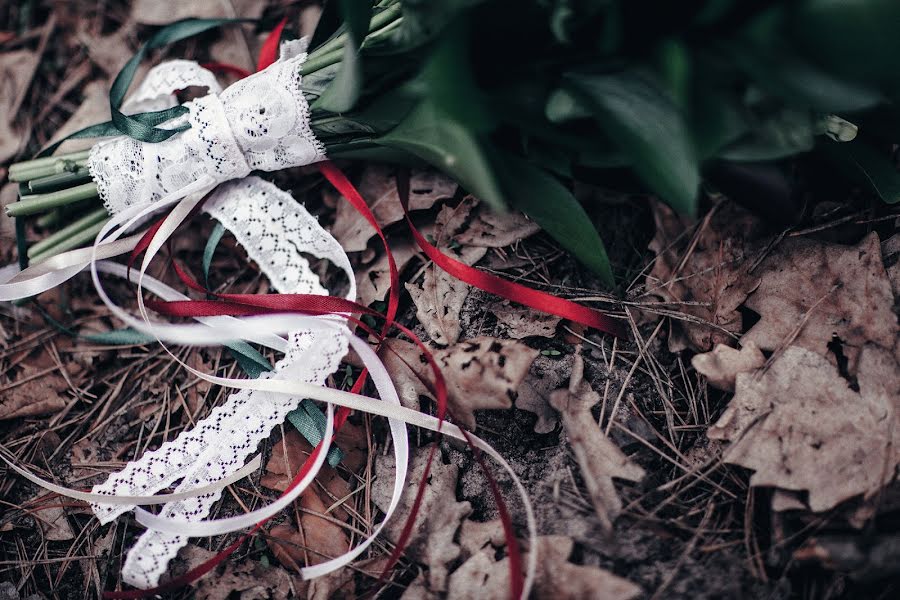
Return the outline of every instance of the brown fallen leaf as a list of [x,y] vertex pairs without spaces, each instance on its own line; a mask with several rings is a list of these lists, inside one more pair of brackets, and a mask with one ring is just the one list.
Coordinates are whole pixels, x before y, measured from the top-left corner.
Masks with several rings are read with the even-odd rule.
[[535,433],[544,434],[553,431],[559,419],[559,413],[551,407],[550,402],[551,393],[564,386],[571,376],[574,356],[570,354],[558,358],[540,355],[533,361],[530,371],[518,389],[518,393],[515,402],[516,408],[534,413],[537,417],[534,427]]
[[[537,541],[538,565],[532,598],[552,598],[556,600],[583,600],[589,598],[601,598],[605,600],[629,600],[641,595],[641,589],[636,585],[601,568],[576,565],[568,561],[574,546],[572,539],[565,536],[541,536]],[[494,553],[482,551],[470,558],[451,575],[447,596],[456,600],[497,600],[508,598],[510,586],[508,557],[498,561],[494,559]]]
[[[362,196],[368,204],[380,226],[385,227],[402,219],[403,214],[396,188],[394,169],[382,166],[369,166],[364,171],[358,187]],[[376,233],[369,223],[345,199],[337,202],[335,222],[331,229],[332,234],[349,253],[366,250],[369,241]],[[431,208],[436,202],[454,197],[458,187],[457,184],[445,176],[434,171],[417,171],[411,174],[410,187],[410,201],[409,206],[411,211]]]
[[[308,584],[297,577],[293,577],[286,571],[276,566],[264,567],[258,562],[250,560],[227,560],[216,571],[215,575],[201,578],[191,584],[195,589],[194,596],[195,600],[282,600],[305,597]],[[216,553],[191,544],[181,550],[176,561],[169,573],[171,577],[177,577],[211,559]]]
[[881,250],[887,275],[890,280],[895,299],[900,299],[900,234],[895,234],[883,242],[882,241]]
[[[436,344],[445,345],[453,344],[459,339],[461,332],[459,317],[470,288],[467,284],[432,264],[425,269],[421,286],[414,283],[405,284],[417,309],[416,316],[430,337]],[[487,253],[486,247],[462,246],[455,241],[457,234],[464,229],[472,211],[477,205],[477,200],[470,196],[454,207],[444,205],[435,220],[433,244],[442,252],[467,265],[473,265]]]
[[[470,502],[455,500],[459,471],[457,465],[443,464],[439,453],[433,461],[423,497],[406,551],[407,557],[428,567],[428,588],[433,591],[446,591],[449,564],[460,556],[460,548],[454,540],[461,523],[472,511]],[[408,517],[427,463],[430,447],[424,447],[413,451],[402,498],[392,518],[386,525],[384,531],[389,540],[396,543]],[[379,457],[375,466],[376,476],[371,489],[372,501],[383,511],[388,508],[393,490],[395,466],[392,455]]]
[[804,239],[790,239],[779,245],[758,268],[759,286],[747,299],[745,305],[760,315],[760,319],[741,339],[742,343],[754,342],[760,349],[774,351],[788,344],[805,348],[824,356],[829,354],[828,346],[836,336],[840,341],[849,373],[856,374],[859,351],[865,344],[872,343],[891,350],[898,340],[898,321],[893,309],[894,296],[882,260],[878,236],[873,231],[856,246],[842,246]]
[[25,382],[18,384],[14,382],[0,384],[0,420],[55,413],[65,408],[69,401],[61,392],[67,389],[68,385],[63,377],[57,372],[37,374],[41,372],[26,365],[16,380]]
[[510,303],[509,301],[502,301],[489,306],[487,310],[494,314],[499,322],[504,326],[504,332],[509,338],[518,339],[535,336],[551,338],[555,336],[557,326],[561,318],[553,315]]
[[720,343],[710,352],[696,355],[692,358],[691,362],[696,371],[707,378],[708,383],[716,388],[727,391],[734,391],[737,374],[756,370],[765,364],[765,357],[754,342],[747,342],[738,350]]
[[723,455],[724,461],[754,470],[750,485],[809,491],[809,508],[816,512],[827,510],[846,500],[860,495],[871,496],[891,480],[900,461],[900,368],[891,352],[874,345],[866,345],[860,353],[858,375],[859,391],[855,391],[824,356],[800,347],[788,347],[767,369],[737,375],[735,396],[719,420],[707,433],[710,438],[732,442]]
[[23,142],[22,131],[14,126],[14,121],[27,91],[39,61],[36,54],[27,50],[19,50],[10,52],[0,53],[0,163],[4,163],[16,153]]
[[362,596],[357,592],[354,584],[357,573],[365,573],[369,578],[374,579],[378,578],[387,563],[388,556],[379,556],[354,562],[352,568],[348,566],[323,576],[310,580],[308,591],[306,595],[307,600],[356,600]]
[[[284,438],[275,444],[260,483],[264,487],[278,491],[285,491],[303,463],[312,451],[312,447],[295,429],[286,427]],[[350,423],[345,423],[336,436],[335,442],[344,452],[342,464],[345,468],[355,471],[365,463],[366,457],[364,452],[358,447],[360,442],[365,444],[365,434],[359,439],[359,428]],[[323,467],[312,489],[319,489],[318,485],[327,490],[326,499],[330,505],[336,500],[347,496],[351,491],[351,486],[337,471],[326,463]],[[349,516],[342,507],[335,507],[332,516],[345,521]]]
[[[384,301],[390,288],[390,274],[388,258],[386,254],[382,254],[363,269],[358,269],[356,273],[358,301],[367,307],[376,301]],[[391,249],[397,269],[401,272],[417,253],[415,246],[409,240],[403,240],[391,243]]]
[[505,543],[505,537],[501,519],[496,519],[491,521],[481,522],[469,519],[463,522],[459,535],[459,544],[463,552],[465,558],[471,557],[489,545],[496,548],[502,547]]
[[[298,572],[302,567],[323,563],[348,551],[350,546],[350,541],[342,526],[318,515],[327,515],[333,518],[337,515],[326,513],[328,507],[314,490],[310,488],[301,495],[299,502],[302,509],[299,528],[290,523],[282,523],[272,528],[266,541],[273,553],[282,565]],[[312,511],[315,515],[304,511]]]
[[40,526],[44,534],[44,538],[49,541],[65,541],[75,539],[75,534],[70,524],[63,508],[58,506],[51,506],[46,508],[37,507],[32,511]]
[[[79,130],[94,124],[110,120],[108,82],[104,80],[98,80],[87,83],[82,90],[82,100],[78,109],[52,137],[48,144],[54,143]],[[57,150],[56,154],[64,154],[89,148],[97,141],[89,138],[83,139],[73,139],[64,141]]]
[[726,202],[719,204],[693,232],[687,219],[679,216],[670,208],[660,202],[654,202],[654,215],[657,231],[649,247],[657,255],[646,281],[646,294],[672,304],[675,309],[712,325],[684,320],[672,320],[669,341],[669,351],[676,352],[689,348],[700,352],[711,350],[714,344],[731,344],[742,330],[742,318],[738,309],[756,285],[756,279],[747,273],[760,244],[756,242],[762,234],[762,226],[752,215],[734,203]]
[[[135,23],[131,20],[127,20],[118,30],[107,35],[98,35],[88,30],[85,25],[77,34],[79,40],[84,46],[91,61],[95,64],[111,79],[115,78],[121,69],[134,53],[135,49]],[[148,70],[148,66],[142,66],[138,71],[135,77],[137,81],[143,80],[143,75]]]
[[576,352],[568,388],[555,391],[550,395],[550,405],[560,413],[563,425],[579,466],[595,511],[606,533],[611,533],[612,525],[623,505],[613,483],[613,478],[635,481],[641,480],[645,474],[643,469],[629,460],[622,452],[603,432],[591,413],[591,408],[602,399],[584,379],[584,365],[579,348]]
[[[486,337],[481,337],[459,343],[445,349],[434,350],[433,355],[445,378],[447,386],[449,410],[456,422],[471,429],[475,426],[474,410],[509,408],[538,351],[518,342]],[[419,409],[419,396],[432,397],[419,378],[432,379],[432,374],[423,354],[414,344],[396,339],[388,339],[381,351],[380,355],[395,384],[402,403],[407,407]]]
[[455,236],[457,242],[465,246],[472,246],[488,248],[500,248],[511,245],[540,231],[540,227],[521,213],[510,211],[503,213],[492,211],[485,204],[480,204],[477,210],[473,213],[471,221],[466,229]]

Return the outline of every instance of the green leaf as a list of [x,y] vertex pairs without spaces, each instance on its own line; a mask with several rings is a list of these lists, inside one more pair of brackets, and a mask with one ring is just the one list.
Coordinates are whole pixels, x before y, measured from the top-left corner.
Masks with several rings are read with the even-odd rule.
[[764,115],[749,124],[749,133],[720,151],[717,157],[739,162],[750,162],[775,160],[811,150],[814,146],[815,122],[812,114],[808,111],[789,109],[782,110]]
[[875,193],[886,203],[894,204],[900,201],[900,174],[887,156],[861,140],[857,139],[851,142],[844,142],[824,141],[820,147],[824,154],[839,168],[848,176]]
[[564,248],[601,277],[602,281],[609,287],[614,286],[614,279],[604,244],[584,209],[568,189],[555,178],[540,168],[522,159],[507,154],[503,159],[502,173],[504,190],[510,203],[530,217],[558,242]]
[[346,112],[353,108],[359,98],[363,83],[363,75],[357,49],[351,44],[346,44],[343,51],[343,55],[338,72],[316,101],[311,105],[311,109],[328,111],[334,113],[341,113]]
[[562,123],[575,120],[589,118],[592,116],[591,111],[585,103],[581,102],[579,97],[566,89],[562,88],[553,91],[548,98],[545,113],[547,119],[554,123]]
[[805,0],[795,4],[795,9],[791,15],[789,37],[795,40],[812,54],[816,61],[833,68],[850,78],[892,82],[896,83],[900,74],[900,36],[897,31],[900,20],[900,3],[895,0]]
[[690,135],[680,112],[669,97],[647,79],[632,73],[602,74],[587,74],[569,73],[564,76],[565,86],[589,107],[605,132],[629,156],[634,170],[647,184],[667,202],[681,212],[691,214],[695,213],[700,174]]
[[342,59],[337,73],[319,97],[312,105],[312,109],[323,110],[335,113],[344,113],[353,108],[359,99],[364,81],[362,67],[359,55],[359,50],[369,30],[369,24],[372,13],[372,0],[338,0],[341,15],[350,38],[344,45]]
[[432,41],[463,11],[483,2],[485,0],[401,0],[402,12],[403,17],[402,24],[396,35],[399,45],[410,48],[422,45]]
[[489,157],[493,151],[489,143],[439,110],[432,102],[424,100],[415,108],[392,130],[372,142],[377,144],[406,151],[443,171],[456,180],[466,189],[495,208],[501,210],[505,207],[504,196]]

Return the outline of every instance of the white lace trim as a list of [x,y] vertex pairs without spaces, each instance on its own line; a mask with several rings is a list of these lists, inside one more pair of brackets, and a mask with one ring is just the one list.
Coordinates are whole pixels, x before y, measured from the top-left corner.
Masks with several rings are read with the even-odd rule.
[[[158,492],[181,479],[176,491],[184,491],[219,481],[240,468],[262,440],[298,405],[301,399],[266,392],[241,390],[231,395],[226,402],[193,428],[129,464],[102,484],[94,487],[93,492],[106,495],[146,495]],[[330,260],[345,272],[350,283],[349,298],[355,298],[355,282],[349,260],[338,242],[293,198],[272,184],[255,177],[220,185],[208,201],[204,209],[233,232],[248,254],[271,279],[273,286],[280,292],[327,294],[302,253]],[[288,352],[264,378],[288,379],[323,385],[330,374],[336,371],[347,350],[349,332],[340,317],[334,317],[344,335],[335,335],[331,329],[292,332]],[[185,536],[147,530],[129,551],[123,570],[123,579],[129,584],[143,588],[155,586],[171,560],[189,539]],[[162,515],[187,520],[202,520],[222,494],[216,492],[163,506]],[[133,507],[114,505],[93,505],[100,522],[106,523]]]
[[300,67],[307,57],[305,39],[282,43],[280,59],[264,70],[239,81],[222,91],[209,71],[190,61],[173,61],[152,69],[126,104],[130,110],[149,108],[158,110],[174,104],[173,91],[190,86],[209,87],[209,95],[185,104],[190,112],[161,126],[170,129],[190,122],[191,128],[161,143],[143,143],[124,136],[97,143],[92,149],[88,165],[107,210],[112,214],[132,205],[154,202],[207,174],[217,182],[244,177],[252,170],[271,171],[313,163],[325,159],[325,148],[314,136],[309,123],[309,107],[302,91]]

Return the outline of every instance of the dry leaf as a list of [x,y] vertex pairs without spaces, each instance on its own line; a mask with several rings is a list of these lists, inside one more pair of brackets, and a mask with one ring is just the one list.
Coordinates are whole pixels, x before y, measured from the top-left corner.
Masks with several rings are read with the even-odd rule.
[[[574,545],[570,538],[563,536],[543,536],[538,538],[538,566],[532,598],[552,598],[556,600],[581,600],[589,598],[601,598],[605,600],[629,600],[641,594],[640,587],[601,568],[576,565],[568,561]],[[448,597],[457,600],[500,600],[508,597],[510,586],[508,557],[495,562],[492,552],[480,552],[468,560],[450,576]]]
[[166,25],[174,21],[189,18],[258,18],[265,7],[265,2],[261,0],[193,0],[188,3],[162,3],[152,0],[136,0],[132,5],[131,17],[135,22],[147,25]]
[[[449,410],[456,422],[471,429],[475,426],[474,410],[508,408],[538,352],[518,342],[485,337],[466,341],[447,348],[433,351],[433,355],[445,378],[447,386]],[[421,382],[420,377],[430,381],[433,376],[423,354],[414,344],[396,339],[388,339],[380,355],[395,384],[402,403],[407,407],[419,409],[419,396],[432,396]]]
[[896,234],[882,242],[881,249],[887,275],[890,280],[895,299],[900,299],[900,234]]
[[25,367],[19,375],[18,380],[24,380],[30,377],[34,378],[17,385],[13,382],[1,385],[5,388],[0,395],[0,420],[55,413],[66,407],[68,400],[61,394],[68,386],[64,378],[58,372],[53,372],[34,377],[36,371],[30,367]]
[[489,306],[488,310],[495,315],[497,319],[504,327],[504,333],[511,338],[518,339],[535,336],[551,338],[555,336],[557,326],[561,318],[553,315],[517,305],[513,305],[508,301],[502,301]]
[[495,520],[484,522],[469,520],[464,521],[461,528],[459,536],[459,544],[463,552],[463,556],[467,558],[477,553],[489,545],[498,548],[502,547],[505,543],[505,536],[501,519],[495,519]]
[[65,541],[74,539],[75,535],[65,513],[63,508],[58,506],[53,506],[45,508],[38,507],[32,511],[44,533],[44,538],[49,541]]
[[[368,307],[374,301],[383,301],[386,297],[390,287],[390,272],[387,254],[382,254],[364,269],[359,269],[356,273],[358,302]],[[402,240],[391,244],[391,249],[398,272],[401,272],[417,253],[416,249],[410,241]]]
[[[897,341],[898,331],[897,317],[893,311],[893,293],[883,265],[877,233],[872,232],[856,246],[841,246],[804,239],[792,239],[781,243],[757,270],[760,277],[759,287],[747,298],[746,306],[760,315],[760,319],[742,338],[742,343],[753,342],[762,350],[776,350],[788,344],[805,348],[824,356],[828,353],[828,345],[835,336],[840,339],[850,375],[855,374],[860,349],[868,342],[891,350]],[[794,336],[801,324],[803,328]]]
[[16,153],[23,141],[21,137],[21,131],[17,132],[12,125],[27,91],[39,61],[36,54],[27,50],[20,50],[11,52],[0,53],[0,163],[4,163]]
[[678,310],[715,326],[683,320],[673,320],[669,343],[669,351],[676,352],[689,348],[699,351],[708,351],[717,343],[733,343],[734,337],[727,333],[739,334],[742,330],[742,319],[738,308],[756,285],[755,279],[747,274],[758,246],[753,241],[759,237],[760,225],[754,217],[735,204],[727,202],[718,205],[693,234],[686,219],[678,216],[666,205],[656,202],[653,209],[658,232],[648,247],[657,254],[652,270],[646,280],[647,295],[658,297]]
[[[18,184],[11,182],[4,185],[0,189],[0,209],[5,216],[6,206],[14,202],[18,201]],[[15,223],[14,219],[6,218],[0,219],[0,239],[9,240],[7,248],[11,248],[15,246],[11,242],[15,237]],[[3,125],[0,125],[1,130]]]
[[503,213],[492,211],[485,205],[480,205],[467,229],[455,236],[456,241],[465,246],[473,246],[489,248],[500,248],[511,245],[540,231],[540,227],[521,213],[512,211]]
[[[226,560],[224,564],[224,570],[214,575],[201,578],[190,584],[195,587],[194,600],[286,600],[290,598],[304,597],[307,583],[290,575],[287,571],[277,567],[264,567],[254,560]],[[179,562],[171,572],[171,576],[175,577],[211,559],[216,553],[191,544],[181,550],[178,556]]]
[[379,577],[387,563],[388,556],[379,556],[373,558],[354,562],[352,568],[348,566],[323,576],[310,580],[308,591],[306,596],[307,600],[355,600],[361,597],[356,592],[354,583],[357,573],[364,573],[373,580]]
[[733,442],[722,457],[727,462],[755,470],[750,482],[754,486],[771,486],[792,490],[808,490],[810,508],[817,513],[855,496],[873,494],[891,479],[900,460],[900,445],[896,441],[900,427],[900,368],[891,353],[873,345],[866,345],[860,354],[858,376],[859,392],[855,391],[825,357],[800,347],[789,347],[765,370],[737,375],[735,395],[720,419],[708,432],[709,437]]
[[[104,80],[98,80],[87,83],[82,90],[82,102],[78,109],[52,137],[48,144],[54,143],[79,130],[92,125],[110,120],[108,89],[108,83]],[[90,148],[96,142],[95,138],[65,140],[56,151],[57,154],[64,154]]]
[[[78,39],[86,48],[90,60],[104,71],[107,77],[111,79],[115,78],[121,69],[134,54],[133,41],[135,37],[135,26],[133,21],[128,20],[118,30],[108,35],[102,36],[95,35],[83,27],[78,33]],[[147,65],[142,65],[138,70],[135,76],[135,80],[139,81],[143,79],[143,75],[148,69]]]
[[[350,543],[343,527],[329,520],[303,511],[300,516],[300,525],[299,530],[289,523],[283,523],[275,527],[269,532],[270,536],[267,540],[269,547],[281,564],[298,572],[301,567],[323,563],[348,551]],[[303,492],[299,500],[301,506],[304,510],[326,515],[327,506],[311,487]],[[337,515],[331,514],[332,519]]]
[[541,434],[549,433],[554,430],[559,419],[558,412],[550,406],[550,394],[564,385],[570,378],[574,358],[572,354],[557,358],[539,355],[533,362],[529,373],[519,388],[515,403],[516,408],[534,413],[538,417],[534,427],[535,432]]
[[583,477],[596,513],[606,533],[612,532],[612,524],[623,507],[612,480],[616,478],[637,481],[641,480],[645,474],[643,469],[630,461],[614,443],[607,438],[591,413],[591,408],[602,399],[584,379],[584,363],[579,350],[575,356],[568,388],[555,391],[550,396],[550,405],[561,413],[562,422]]
[[[383,228],[402,219],[403,214],[398,197],[393,168],[369,166],[364,172],[358,187],[362,196],[366,200],[378,223]],[[335,222],[331,229],[332,234],[348,252],[361,251],[365,250],[369,241],[376,233],[363,216],[358,213],[347,200],[340,200],[337,205]],[[440,200],[452,198],[458,188],[457,184],[445,176],[433,171],[418,171],[411,174],[410,187],[410,210],[421,210],[430,208]]]
[[[460,557],[460,547],[453,541],[461,523],[472,511],[470,503],[456,501],[458,468],[455,464],[444,465],[439,454],[433,460],[420,508],[417,513],[406,553],[407,557],[428,566],[428,588],[434,591],[446,591],[447,564]],[[402,498],[392,518],[386,525],[384,530],[388,539],[396,543],[408,517],[427,463],[430,447],[416,449],[412,456]],[[375,479],[372,485],[371,496],[374,503],[383,511],[389,506],[394,484],[395,466],[392,455],[380,457],[375,466]]]
[[[425,271],[421,287],[412,283],[405,284],[417,309],[416,316],[434,342],[441,345],[453,344],[459,339],[461,332],[459,320],[460,313],[470,288],[466,283],[431,264]],[[434,234],[434,245],[442,252],[467,265],[473,265],[487,253],[486,247],[462,246],[455,242],[456,236],[465,227],[471,213],[478,203],[472,196],[466,198],[455,207],[444,206],[435,219]]]
[[696,355],[692,358],[691,362],[696,371],[707,378],[709,384],[721,390],[734,391],[737,374],[756,370],[765,364],[765,357],[754,342],[747,342],[738,350],[722,344],[717,345],[712,352]]

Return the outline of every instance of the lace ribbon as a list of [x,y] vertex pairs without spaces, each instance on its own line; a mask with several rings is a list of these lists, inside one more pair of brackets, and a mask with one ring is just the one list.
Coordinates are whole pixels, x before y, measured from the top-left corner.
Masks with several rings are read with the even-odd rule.
[[88,166],[109,213],[120,212],[124,207],[156,201],[205,176],[218,183],[246,176],[252,170],[273,171],[317,162],[325,157],[325,148],[315,137],[309,125],[309,107],[302,91],[300,67],[306,59],[306,39],[283,42],[279,59],[267,68],[238,81],[222,91],[211,72],[190,61],[179,60],[161,64],[154,68],[125,105],[131,111],[147,108],[159,109],[174,105],[173,92],[191,86],[208,87],[208,95],[186,103],[189,113],[160,126],[171,129],[190,122],[191,128],[160,143],[140,142],[128,137],[120,137],[98,143],[91,150]]
[[[222,91],[209,71],[189,61],[173,61],[153,69],[126,105],[128,111],[166,108],[174,102],[173,91],[192,86],[206,86],[211,93],[188,104],[189,114],[162,125],[171,128],[190,121],[191,129],[160,143],[148,144],[121,137],[96,144],[88,164],[112,219],[101,231],[93,248],[71,251],[36,265],[0,284],[0,300],[26,297],[54,287],[89,265],[98,294],[116,316],[134,328],[175,344],[216,344],[239,339],[261,343],[286,353],[273,372],[255,380],[221,378],[198,371],[171,357],[200,378],[239,390],[193,429],[132,463],[88,494],[70,490],[66,494],[93,500],[98,517],[105,522],[137,505],[150,503],[153,494],[180,480],[172,499],[157,516],[137,509],[138,521],[149,527],[129,553],[122,573],[125,581],[143,589],[155,585],[169,561],[188,538],[241,530],[280,511],[304,491],[322,466],[332,436],[333,404],[388,417],[395,440],[396,478],[390,509],[372,535],[347,554],[302,571],[304,577],[320,576],[348,564],[371,544],[398,503],[404,487],[408,453],[405,422],[466,440],[466,433],[433,417],[401,407],[388,373],[367,343],[350,334],[341,316],[271,315],[245,318],[199,317],[196,326],[151,321],[140,293],[145,284],[163,297],[178,298],[178,293],[144,275],[149,263],[174,230],[218,183],[244,177],[252,170],[276,170],[323,160],[325,151],[309,129],[309,109],[300,88],[300,65],[305,59],[305,41],[282,43],[279,61]],[[206,205],[207,212],[228,227],[280,292],[327,294],[303,256],[303,252],[332,261],[348,275],[349,300],[355,296],[355,280],[346,255],[334,239],[287,194],[255,177],[221,185]],[[254,449],[304,396],[329,403],[322,451],[299,483],[274,504],[240,517],[201,522],[228,483],[247,469],[243,464]],[[103,288],[99,272],[123,276],[124,266],[99,261],[131,251],[142,236],[126,234],[156,211],[176,206],[152,239],[138,274],[139,319],[114,304]],[[351,343],[370,371],[382,401],[323,387],[325,378],[334,371]],[[523,499],[533,546],[536,529],[528,497],[509,465],[489,446],[474,436],[468,436],[509,471]],[[524,595],[528,594],[536,565],[536,553],[530,553]],[[113,496],[117,499],[105,505],[102,499]],[[64,494],[65,488],[44,486]],[[135,500],[124,505],[120,496]]]

